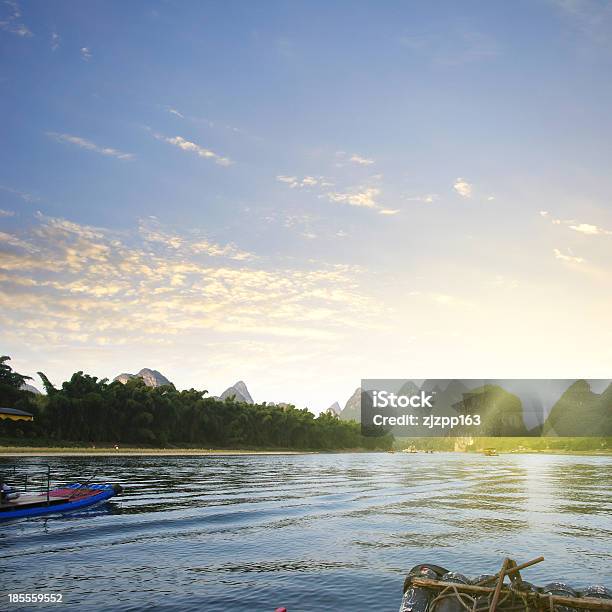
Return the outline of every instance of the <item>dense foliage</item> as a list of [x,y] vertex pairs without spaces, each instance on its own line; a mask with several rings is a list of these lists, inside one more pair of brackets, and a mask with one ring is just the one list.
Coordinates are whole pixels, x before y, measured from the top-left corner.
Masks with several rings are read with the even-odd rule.
[[15,384],[0,388],[0,405],[18,407],[36,414],[34,422],[0,422],[0,435],[7,437],[26,437],[45,438],[52,442],[76,441],[91,444],[130,444],[159,446],[232,447],[307,449],[391,448],[393,437],[363,437],[358,423],[342,421],[325,413],[317,417],[306,409],[297,409],[293,406],[252,405],[229,400],[221,401],[206,396],[206,391],[178,391],[171,385],[153,388],[147,387],[139,377],[124,383],[108,381],[77,372],[57,390],[41,375],[48,395],[37,396],[25,391],[17,391],[20,379],[12,380]]

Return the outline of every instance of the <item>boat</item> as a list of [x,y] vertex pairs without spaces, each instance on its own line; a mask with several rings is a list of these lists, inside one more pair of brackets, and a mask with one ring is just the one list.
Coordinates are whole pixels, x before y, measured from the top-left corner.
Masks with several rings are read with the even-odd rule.
[[552,582],[542,587],[523,580],[520,571],[543,561],[543,556],[519,565],[511,558],[504,559],[500,571],[495,574],[483,574],[471,579],[456,571],[450,571],[437,565],[421,564],[412,568],[404,581],[404,593],[399,612],[464,612],[468,611],[495,612],[577,612],[587,610],[612,611],[612,591],[602,585],[591,585],[577,590],[562,582]]
[[122,486],[115,484],[90,484],[72,483],[64,486],[39,493],[24,493],[16,499],[0,503],[0,522],[10,520],[42,516],[52,514],[72,512],[102,503],[122,492]]
[[31,464],[26,466],[0,466],[3,474],[0,478],[5,489],[0,500],[0,522],[24,518],[71,512],[103,503],[113,497],[122,493],[122,487],[117,484],[93,484],[95,474],[84,482],[75,482],[58,487],[51,485],[52,479],[50,464]]
[[487,448],[483,450],[484,455],[487,456],[498,456],[497,450],[494,448]]

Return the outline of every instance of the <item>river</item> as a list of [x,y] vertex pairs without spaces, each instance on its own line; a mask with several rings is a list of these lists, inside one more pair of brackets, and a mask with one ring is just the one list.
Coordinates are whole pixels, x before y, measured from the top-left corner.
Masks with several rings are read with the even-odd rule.
[[[562,579],[576,588],[599,582],[612,587],[612,457],[531,455],[413,454],[369,454],[130,457],[47,457],[58,482],[89,479],[121,483],[127,489],[122,497],[81,514],[0,524],[1,609],[40,610],[42,606],[8,604],[7,593],[60,593],[73,610],[273,611],[276,606],[286,606],[289,612],[396,611],[400,604],[404,574],[415,564],[429,562],[470,575],[497,571],[505,555],[522,562],[544,554],[546,561],[525,571],[524,578],[539,584]],[[15,461],[22,467],[42,460],[22,457]],[[61,609],[64,605],[48,604],[44,608]]]

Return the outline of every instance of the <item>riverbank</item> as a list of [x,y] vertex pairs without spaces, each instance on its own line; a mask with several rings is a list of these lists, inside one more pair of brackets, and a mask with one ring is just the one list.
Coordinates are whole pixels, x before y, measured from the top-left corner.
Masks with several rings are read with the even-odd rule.
[[138,448],[111,448],[65,447],[6,447],[0,446],[0,457],[25,457],[48,456],[169,456],[188,456],[237,455],[293,455],[312,454],[316,451],[272,450],[217,449],[190,449],[186,448],[164,449]]
[[[321,454],[385,453],[389,451],[373,451],[362,449],[330,450],[289,450],[229,449],[168,448],[163,449],[130,447],[121,448],[107,447],[94,448],[90,447],[42,447],[20,446],[0,446],[0,457],[26,457],[59,456],[69,457],[80,456],[86,457],[135,456],[215,456],[262,455],[281,456]],[[608,448],[603,450],[572,450],[558,449],[536,450],[523,449],[519,451],[498,451],[499,455],[529,454],[552,455],[605,456],[612,456],[612,450]],[[471,450],[442,450],[433,452],[434,454],[445,453],[476,455],[483,452]],[[393,454],[402,455],[406,452],[393,450]],[[425,451],[418,450],[416,454],[425,454]]]

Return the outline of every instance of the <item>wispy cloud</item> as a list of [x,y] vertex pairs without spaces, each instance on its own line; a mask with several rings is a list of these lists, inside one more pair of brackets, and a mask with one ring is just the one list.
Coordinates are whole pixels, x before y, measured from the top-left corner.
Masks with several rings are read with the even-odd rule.
[[40,200],[40,198],[30,193],[23,191],[10,187],[4,185],[0,185],[0,190],[1,190],[16,196],[26,202],[30,203],[35,202]]
[[61,43],[61,39],[60,35],[56,32],[55,31],[51,33],[51,51],[55,51],[60,47]]
[[10,211],[2,209],[0,209],[0,217],[11,217],[15,215],[14,211]]
[[600,2],[596,0],[549,0],[554,7],[564,16],[569,24],[575,28],[577,32],[583,36],[585,45],[611,46],[610,29],[612,25],[612,5],[607,1]]
[[469,198],[472,196],[473,188],[472,184],[471,184],[464,179],[459,177],[456,180],[453,186],[453,188],[461,197],[465,198]]
[[34,252],[36,249],[29,243],[12,234],[6,233],[0,231],[0,244],[2,244],[23,249],[29,252]]
[[374,164],[375,162],[374,160],[369,158],[365,158],[356,154],[353,154],[348,160],[358,165],[362,165],[366,166]]
[[555,258],[562,261],[567,263],[580,264],[585,262],[584,258],[574,255],[571,249],[567,249],[567,253],[563,253],[563,252],[556,248],[553,251]]
[[612,235],[612,231],[606,230],[602,228],[592,224],[584,223],[577,223],[579,224],[569,225],[570,229],[577,232],[588,235]]
[[130,160],[134,159],[134,155],[130,153],[126,153],[113,148],[100,146],[82,137],[67,134],[52,132],[46,132],[47,136],[59,142],[70,144],[89,151],[95,152],[102,155],[116,158],[122,160]]
[[335,166],[339,168],[346,166],[348,163],[359,166],[369,166],[375,163],[375,159],[368,158],[355,153],[350,154],[345,151],[341,150],[335,152]]
[[165,137],[158,134],[154,134],[155,138],[177,147],[184,151],[191,152],[202,158],[209,159],[222,166],[228,166],[234,163],[229,158],[221,156],[213,151],[195,143],[187,140],[181,136],[169,137]]
[[379,214],[384,215],[390,216],[398,214],[400,211],[400,209],[388,209],[382,208],[384,209],[379,210]]
[[[12,248],[0,252],[0,324],[33,342],[45,342],[57,345],[116,342],[122,339],[137,343],[168,342],[180,336],[192,342],[197,333],[239,334],[241,338],[262,336],[320,340],[337,338],[341,329],[368,328],[374,325],[379,310],[375,301],[360,292],[357,281],[361,272],[353,266],[302,262],[296,269],[255,259],[244,260],[234,245],[219,245],[192,235],[169,231],[153,218],[135,234],[128,232],[117,233],[101,228],[80,225],[66,220],[38,215],[38,227],[22,235],[0,234],[0,241]],[[117,320],[129,320],[130,325],[118,327]]]
[[324,177],[306,176],[302,178],[292,175],[277,175],[276,180],[281,183],[285,184],[292,189],[316,189],[319,195],[317,197],[326,199],[332,202],[357,207],[367,208],[375,210],[379,210],[380,214],[384,214],[388,215],[397,214],[398,210],[394,210],[382,207],[378,202],[378,198],[381,193],[381,189],[372,185],[372,179],[378,179],[383,177],[370,177],[370,185],[363,185],[352,187],[348,186],[341,190],[334,190],[330,189],[335,186],[333,181]]
[[23,37],[30,37],[33,35],[27,25],[20,21],[22,14],[19,4],[14,0],[4,0],[2,6],[4,14],[0,20],[0,29]]
[[300,188],[306,188],[318,186],[319,187],[331,187],[333,184],[323,177],[305,176],[301,179],[295,176],[277,175],[276,178],[277,181],[288,185],[291,189]]
[[204,254],[210,257],[218,257],[225,258],[237,261],[247,261],[255,259],[255,255],[246,251],[239,249],[236,245],[232,243],[221,245],[199,235],[192,237],[184,237],[175,232],[171,232],[164,230],[156,217],[149,217],[140,221],[139,228],[140,235],[149,243],[154,243],[161,244],[176,251],[183,251],[198,254]]
[[413,196],[405,198],[408,201],[413,201],[422,202],[428,204],[435,202],[438,198],[438,194],[427,194],[420,196]]
[[184,119],[185,118],[183,114],[178,111],[177,109],[173,108],[168,108],[168,112],[177,116],[180,118]]
[[80,54],[82,59],[87,62],[92,58],[92,54],[90,48],[86,47],[82,47],[80,50]]
[[372,187],[362,188],[362,189],[350,192],[330,192],[326,194],[330,201],[338,203],[344,203],[352,206],[370,208],[379,208],[376,198],[380,195],[380,189]]
[[590,223],[580,222],[574,219],[562,219],[551,217],[549,211],[540,211],[539,213],[543,218],[550,219],[550,222],[554,225],[563,225],[575,232],[590,236],[607,235],[612,235],[612,231]]

